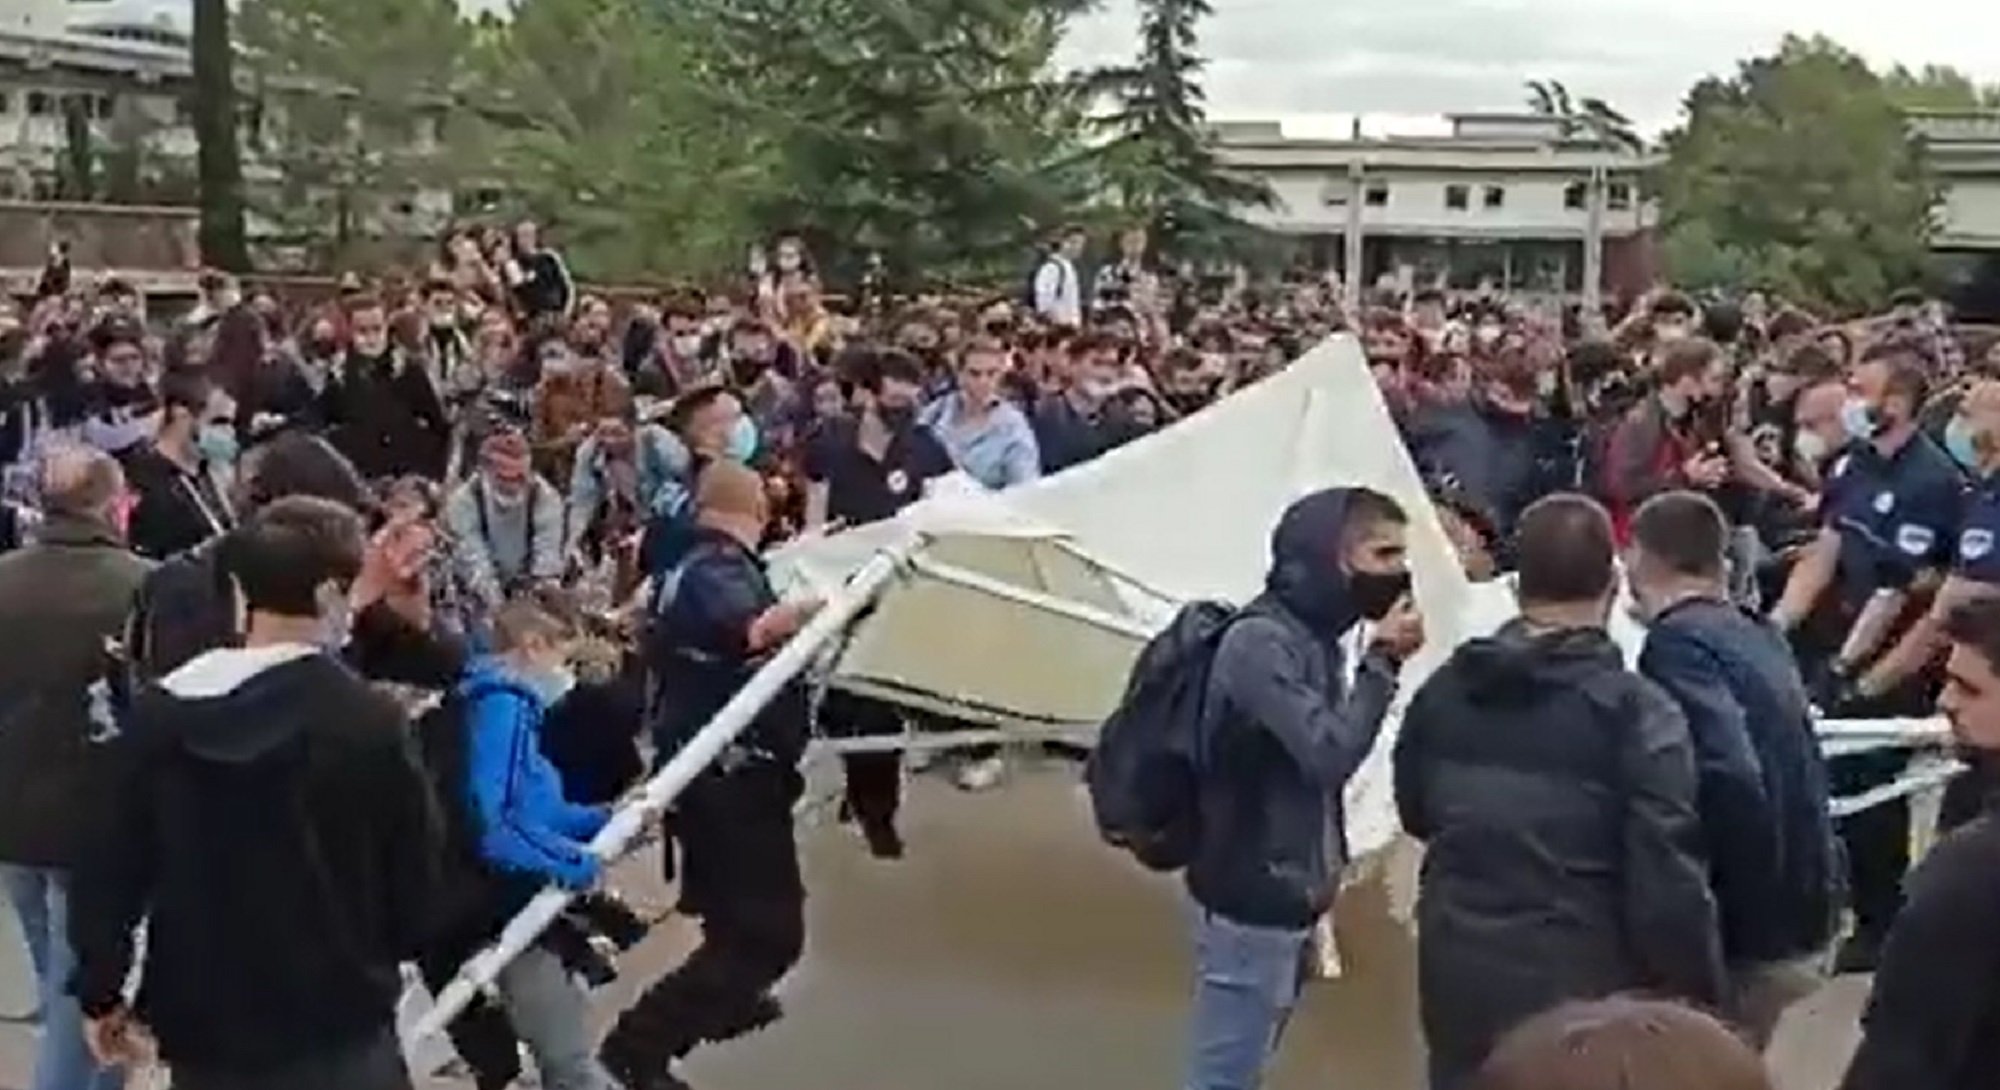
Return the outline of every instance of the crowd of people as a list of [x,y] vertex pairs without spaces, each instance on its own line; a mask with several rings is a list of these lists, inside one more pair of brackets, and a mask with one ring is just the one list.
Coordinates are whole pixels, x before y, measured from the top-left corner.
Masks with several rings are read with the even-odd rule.
[[[773,544],[891,517],[951,473],[1003,490],[1093,459],[1270,375],[1331,333],[1351,330],[1474,578],[1514,573],[1524,620],[1462,649],[1415,698],[1396,757],[1403,822],[1430,850],[1422,897],[1423,1011],[1437,1088],[1529,1086],[1574,1036],[1644,1039],[1706,1028],[1676,1007],[1565,1007],[1639,989],[1714,1011],[1754,1053],[1832,942],[1848,885],[1858,923],[1840,962],[1882,974],[1850,1088],[1982,1085],[2000,1029],[1990,985],[1927,989],[1985,967],[1950,929],[1993,900],[1993,881],[1964,872],[1993,848],[1977,820],[1928,861],[1904,906],[1908,808],[1892,802],[1833,827],[1827,797],[1894,780],[1901,757],[1818,757],[1810,707],[1870,716],[1928,712],[1950,647],[1964,741],[1995,749],[2000,629],[1979,609],[2000,514],[1985,475],[2000,465],[2000,383],[1921,297],[1876,322],[1835,326],[1759,296],[1701,301],[1659,292],[1605,322],[1488,292],[1389,294],[1349,308],[1327,280],[1200,277],[1159,267],[1135,228],[1092,268],[1084,231],[1060,231],[1016,294],[829,297],[801,237],[780,236],[742,284],[613,300],[577,288],[559,254],[529,225],[453,232],[424,269],[342,281],[325,301],[290,300],[211,273],[191,314],[158,316],[131,286],[72,271],[30,301],[0,300],[0,464],[6,465],[0,600],[16,642],[0,667],[0,863],[42,986],[36,1090],[117,1086],[123,1066],[157,1056],[181,1087],[390,1089],[409,1085],[393,1024],[405,964],[436,988],[544,883],[586,894],[450,1031],[481,1090],[515,1085],[525,1049],[551,1090],[674,1089],[683,1057],[782,1018],[775,989],[807,938],[792,816],[808,737],[896,733],[911,712],[795,682],[678,800],[661,858],[703,942],[626,1011],[600,1046],[587,1033],[588,996],[646,924],[611,894],[590,841],[648,764],[684,744],[816,607],[779,598],[760,557]],[[1386,496],[1345,489],[1303,500],[1276,528],[1269,590],[1218,638],[1203,729],[1202,831],[1185,871],[1200,917],[1189,1090],[1254,1087],[1297,994],[1301,953],[1341,876],[1340,788],[1372,746],[1424,624],[1408,600],[1406,513]],[[846,756],[846,810],[874,856],[901,857],[899,755]],[[1646,658],[1627,672],[1603,631],[1622,550],[1650,629]],[[990,748],[956,754],[962,787],[997,783],[1004,756]],[[1370,638],[1349,682],[1338,638],[1365,621]]]

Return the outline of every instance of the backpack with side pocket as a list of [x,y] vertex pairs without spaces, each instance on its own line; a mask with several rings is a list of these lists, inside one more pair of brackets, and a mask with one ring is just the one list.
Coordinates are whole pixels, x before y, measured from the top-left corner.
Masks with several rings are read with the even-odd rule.
[[1227,603],[1204,601],[1185,606],[1168,626],[1147,643],[1135,662],[1119,704],[1106,720],[1086,768],[1086,781],[1099,833],[1106,842],[1127,851],[1151,871],[1173,871],[1191,862],[1200,841],[1199,772],[1203,713],[1211,665],[1221,637],[1239,612]]

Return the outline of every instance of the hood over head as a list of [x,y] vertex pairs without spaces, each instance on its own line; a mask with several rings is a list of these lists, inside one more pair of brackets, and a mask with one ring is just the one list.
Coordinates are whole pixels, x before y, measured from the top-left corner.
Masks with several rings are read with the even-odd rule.
[[224,648],[203,653],[162,678],[156,691],[146,698],[168,705],[161,718],[170,718],[181,746],[200,758],[226,764],[246,764],[256,761],[297,736],[303,725],[299,710],[313,706],[314,694],[305,690],[318,673],[315,664],[344,670],[318,648],[302,644],[284,644],[253,648]]
[[1344,632],[1360,620],[1361,614],[1353,601],[1341,554],[1346,518],[1355,489],[1338,488],[1316,491],[1293,502],[1285,511],[1271,537],[1272,560],[1266,581],[1266,591],[1301,619],[1328,635]]
[[1574,628],[1549,631],[1532,629],[1525,621],[1514,620],[1489,637],[1468,641],[1454,653],[1454,662],[1462,672],[1471,695],[1485,703],[1520,706],[1546,696],[1556,687],[1573,685],[1592,675],[1623,669],[1623,655],[1606,630],[1599,628]]

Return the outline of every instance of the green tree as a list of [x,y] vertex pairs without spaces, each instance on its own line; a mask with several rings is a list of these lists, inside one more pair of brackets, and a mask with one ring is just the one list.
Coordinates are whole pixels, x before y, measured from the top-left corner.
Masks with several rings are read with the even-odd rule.
[[1668,255],[1701,255],[1706,267],[1747,269],[1751,278],[1800,300],[1854,310],[1880,305],[1893,290],[1921,276],[1940,188],[1883,82],[1860,59],[1827,40],[1788,38],[1777,53],[1743,62],[1734,77],[1704,79],[1687,96],[1687,123],[1666,137],[1668,160],[1659,175]]
[[1104,180],[1125,216],[1148,223],[1163,237],[1216,232],[1236,223],[1235,211],[1246,206],[1268,206],[1275,198],[1264,182],[1228,172],[1220,161],[1206,117],[1205,93],[1199,79],[1207,62],[1199,52],[1199,22],[1214,13],[1209,0],[1142,0],[1139,53],[1132,65],[1099,70],[1086,80],[1093,90],[1113,96],[1116,106],[1095,122],[1105,141],[1097,153]]
[[250,266],[244,222],[243,185],[238,133],[231,18],[229,0],[192,0],[192,56],[193,78],[189,105],[198,146],[198,171],[200,202],[199,242],[204,261],[233,271],[247,271]]
[[244,0],[238,14],[241,40],[258,95],[246,119],[261,177],[251,202],[284,240],[305,250],[313,264],[325,267],[350,263],[376,238],[422,235],[439,226],[428,213],[436,198],[451,193],[473,159],[453,154],[455,104],[469,33],[453,0]]
[[1947,66],[1927,65],[1917,71],[1898,64],[1882,75],[1885,90],[1897,107],[1908,110],[1967,110],[2000,108],[2000,84],[1981,85],[1960,70]]
[[510,203],[557,226],[569,262],[580,275],[608,279],[711,274],[740,267],[754,203],[767,193],[776,164],[770,140],[752,126],[732,125],[703,77],[703,38],[649,0],[523,0],[509,21],[486,20],[476,29],[475,81],[466,99],[477,103],[487,155]]
[[709,27],[707,82],[725,117],[748,132],[767,135],[778,157],[777,190],[759,203],[758,220],[769,227],[804,228],[821,252],[877,250],[896,276],[975,277],[1018,266],[1025,242],[1076,205],[1085,175],[1078,160],[1081,104],[1077,91],[1050,71],[1064,21],[1081,4],[1023,0],[699,0],[678,7],[693,34]]

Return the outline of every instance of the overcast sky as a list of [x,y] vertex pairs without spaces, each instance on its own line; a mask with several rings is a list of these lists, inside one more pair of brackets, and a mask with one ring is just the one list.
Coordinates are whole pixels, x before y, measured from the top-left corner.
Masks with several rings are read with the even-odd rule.
[[[1522,0],[1212,0],[1217,12],[1201,32],[1211,61],[1207,81],[1211,116],[1224,119],[1287,118],[1340,114],[1423,115],[1520,107],[1524,78],[1555,78],[1576,94],[1601,96],[1651,129],[1673,123],[1686,89],[1704,74],[1733,71],[1736,60],[1772,48],[1786,32],[1827,34],[1877,63],[1950,63],[1987,82],[2000,83],[2000,14],[1990,0]],[[1134,50],[1134,0],[1107,0],[1104,12],[1077,23],[1066,51],[1072,64],[1127,57]]]

